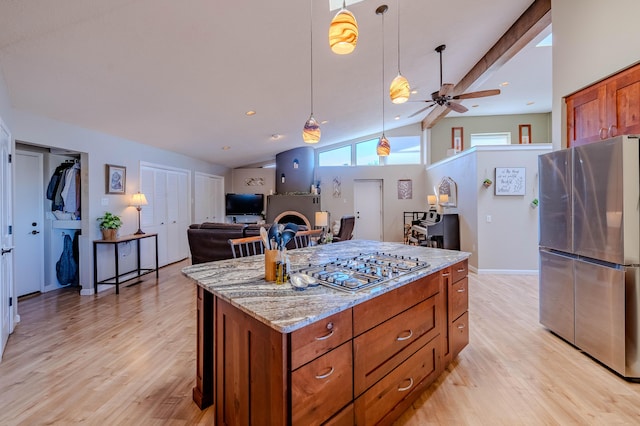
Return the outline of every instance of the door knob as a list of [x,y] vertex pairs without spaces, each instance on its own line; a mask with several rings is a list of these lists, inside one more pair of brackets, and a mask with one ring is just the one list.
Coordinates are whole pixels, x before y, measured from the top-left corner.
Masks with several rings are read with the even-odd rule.
[[5,249],[3,248],[2,247],[0,255],[3,255],[11,252],[12,250],[12,248]]
[[32,233],[30,234],[35,235],[40,233],[40,232],[36,230],[34,230],[30,232]]
[[36,222],[32,222],[32,226],[34,227],[38,225],[37,224]]

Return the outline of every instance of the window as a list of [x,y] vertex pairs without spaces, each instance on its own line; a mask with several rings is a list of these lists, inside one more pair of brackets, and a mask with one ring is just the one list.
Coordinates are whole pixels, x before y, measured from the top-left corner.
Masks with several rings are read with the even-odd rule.
[[379,139],[373,139],[367,141],[361,142],[356,144],[356,165],[360,166],[363,165],[376,165],[380,164],[378,155],[376,153],[376,147]]
[[389,138],[391,149],[391,154],[387,159],[386,164],[420,164],[420,136],[411,136],[393,137]]
[[502,132],[500,133],[481,133],[471,134],[470,139],[470,146],[472,147],[476,146],[497,145],[507,145],[511,144],[511,132]]
[[[389,165],[394,164],[420,164],[420,136],[404,136],[388,137],[391,148],[391,153],[386,159],[385,164]],[[375,139],[362,142],[356,144],[356,165],[380,165],[380,159],[376,153],[376,147],[379,139]]]
[[352,149],[351,145],[343,146],[343,147],[326,151],[319,152],[318,157],[318,166],[351,166],[351,153]]

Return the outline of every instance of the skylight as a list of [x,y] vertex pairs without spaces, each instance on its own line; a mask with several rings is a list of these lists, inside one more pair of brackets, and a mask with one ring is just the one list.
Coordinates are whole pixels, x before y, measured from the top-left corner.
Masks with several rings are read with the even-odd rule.
[[[342,8],[343,2],[342,0],[329,0],[330,11],[338,10]],[[347,0],[346,3],[347,8],[351,5],[360,2],[364,0]]]
[[536,46],[537,47],[551,47],[552,45],[552,33],[549,34],[549,35],[539,42]]

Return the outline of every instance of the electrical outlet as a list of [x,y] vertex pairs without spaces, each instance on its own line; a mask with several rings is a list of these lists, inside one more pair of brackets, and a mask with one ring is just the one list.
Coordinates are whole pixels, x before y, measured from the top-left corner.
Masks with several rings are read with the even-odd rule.
[[491,223],[492,221],[492,217],[491,215],[487,215],[486,217],[486,221],[487,223]]

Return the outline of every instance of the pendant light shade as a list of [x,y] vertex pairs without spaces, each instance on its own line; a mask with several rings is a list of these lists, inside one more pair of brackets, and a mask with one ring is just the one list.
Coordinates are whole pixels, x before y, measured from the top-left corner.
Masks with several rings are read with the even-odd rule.
[[313,144],[318,143],[321,137],[321,130],[319,125],[315,118],[311,115],[304,125],[303,132],[303,139],[305,143]]
[[302,135],[304,143],[313,144],[320,142],[321,132],[320,127],[313,115],[313,2],[310,0],[310,5],[311,9],[310,16],[310,97],[311,111],[309,119],[304,124]]
[[337,54],[350,54],[356,47],[358,36],[358,28],[356,20],[353,14],[346,9],[346,2],[343,0],[343,7],[335,16],[331,22],[329,29],[329,44],[332,51]]
[[409,99],[410,93],[410,88],[408,80],[399,73],[393,80],[390,86],[390,95],[391,101],[395,104],[400,104],[405,102]]
[[389,156],[391,150],[389,142],[385,135],[384,136],[384,132],[378,141],[378,143],[376,147],[376,151],[378,156]]
[[388,9],[388,5],[380,5],[376,10],[376,14],[383,16],[382,17],[382,134],[378,141],[376,148],[376,152],[379,157],[384,157],[389,156],[391,151],[390,144],[388,140],[385,135],[385,111],[384,104],[385,100],[384,65],[384,14]]
[[389,93],[391,100],[394,104],[400,104],[408,101],[410,94],[410,88],[408,80],[401,75],[400,68],[400,8],[399,10],[400,2],[398,0],[397,23],[398,32],[397,37],[397,50],[398,70],[398,74],[391,83]]

